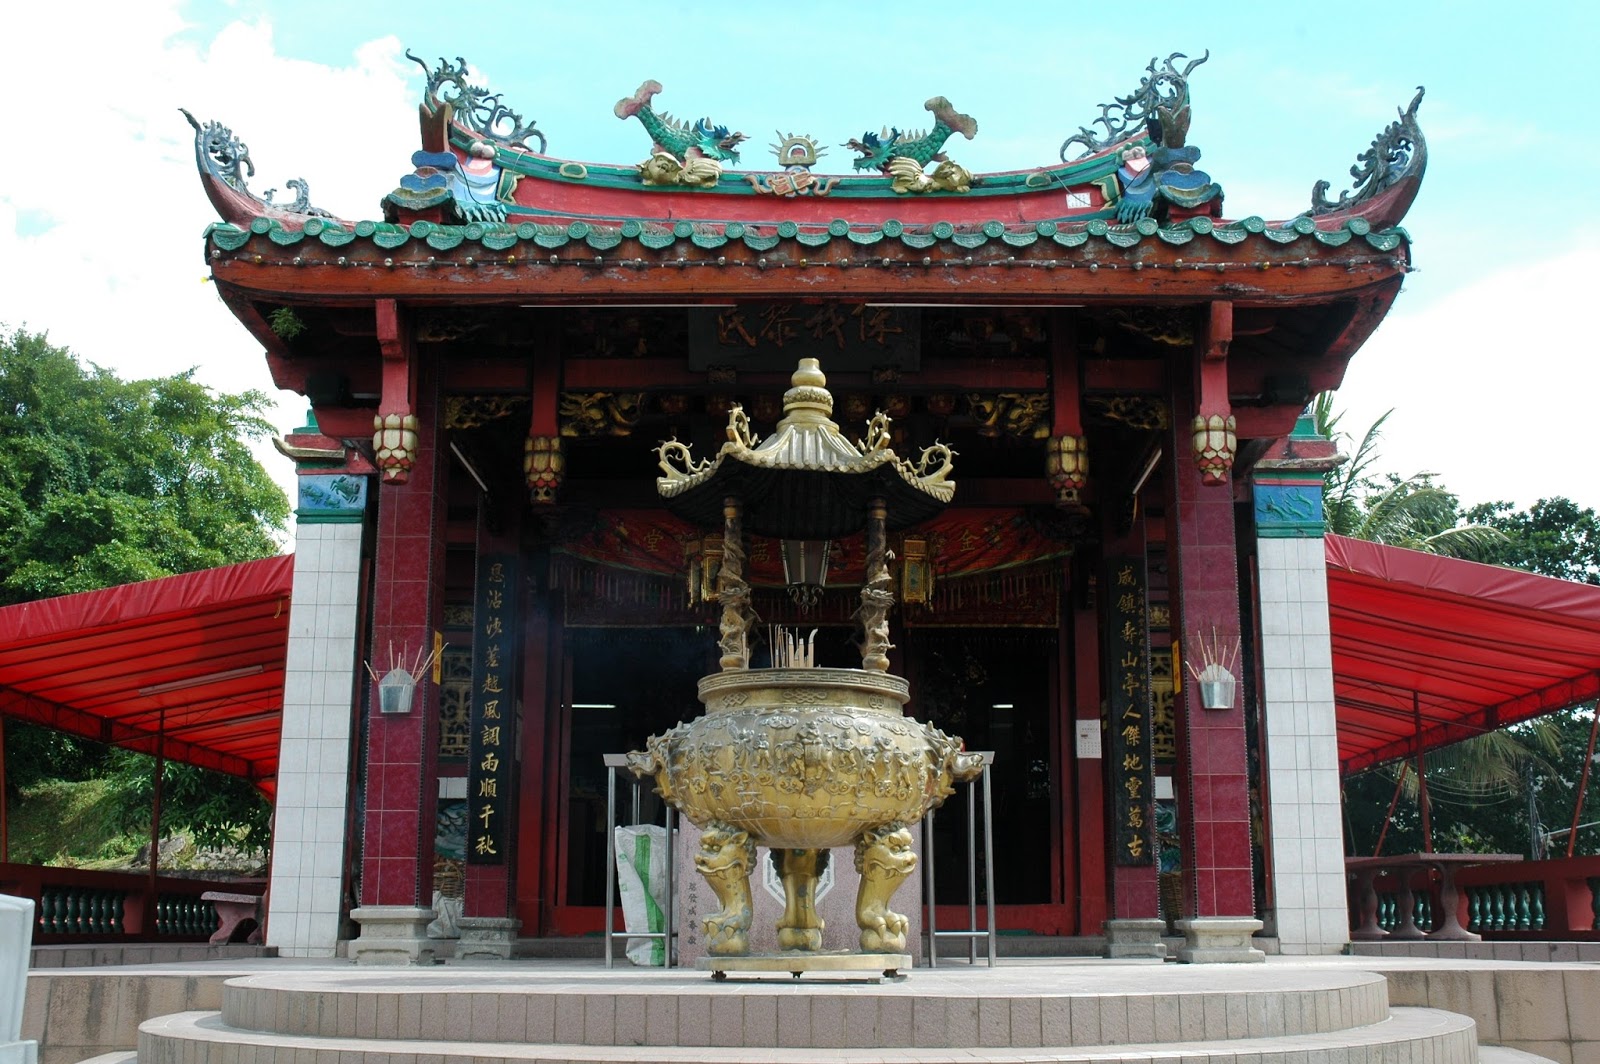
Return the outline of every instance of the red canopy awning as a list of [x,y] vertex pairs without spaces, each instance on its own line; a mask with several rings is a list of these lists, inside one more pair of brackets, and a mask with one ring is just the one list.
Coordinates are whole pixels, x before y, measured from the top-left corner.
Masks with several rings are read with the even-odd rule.
[[277,766],[294,557],[289,555],[0,608],[0,716],[35,722],[55,729],[151,754],[156,752],[158,732],[167,758],[248,778],[271,794]]
[[1341,770],[1348,773],[1415,752],[1418,736],[1426,750],[1594,698],[1600,693],[1600,587],[1331,535],[1326,538],[1334,681]]

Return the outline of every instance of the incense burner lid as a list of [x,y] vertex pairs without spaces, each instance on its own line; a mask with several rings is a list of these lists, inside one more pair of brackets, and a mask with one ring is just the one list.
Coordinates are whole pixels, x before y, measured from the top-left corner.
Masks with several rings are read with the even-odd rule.
[[704,527],[720,525],[725,497],[740,498],[746,528],[756,534],[780,538],[827,539],[860,531],[871,499],[885,500],[889,528],[907,527],[937,515],[954,496],[953,451],[940,442],[923,449],[916,462],[898,457],[890,445],[890,417],[880,412],[868,423],[865,438],[852,443],[830,418],[833,402],[817,358],[802,358],[784,397],[784,417],[764,441],[751,432],[749,419],[738,404],[730,410],[726,441],[713,460],[694,460],[686,446],[673,439],[657,448],[662,474],[656,485],[669,510]]

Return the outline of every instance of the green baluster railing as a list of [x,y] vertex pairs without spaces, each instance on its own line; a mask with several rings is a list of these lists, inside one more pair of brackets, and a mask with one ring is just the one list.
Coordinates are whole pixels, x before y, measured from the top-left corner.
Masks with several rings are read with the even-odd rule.
[[1535,930],[1543,930],[1545,926],[1545,893],[1543,883],[1537,883],[1532,886],[1531,894],[1532,898],[1532,911],[1531,928]]
[[212,903],[194,896],[164,892],[156,900],[158,934],[186,937],[208,937],[220,927],[220,920]]

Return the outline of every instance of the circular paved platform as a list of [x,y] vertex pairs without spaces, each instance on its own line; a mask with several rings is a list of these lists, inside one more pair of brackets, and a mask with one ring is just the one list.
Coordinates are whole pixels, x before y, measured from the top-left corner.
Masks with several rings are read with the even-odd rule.
[[708,1046],[755,1048],[1015,1048],[1150,1044],[1319,1035],[1378,1024],[1389,1016],[1385,978],[1361,970],[1286,970],[1273,966],[1193,966],[1103,962],[1093,964],[917,969],[901,981],[867,984],[776,974],[772,979],[713,982],[706,973],[628,969],[543,972],[456,968],[283,972],[232,979],[224,989],[221,1022],[231,1028],[283,1035],[329,1038],[400,1038],[447,1042],[481,1039],[568,1046]]

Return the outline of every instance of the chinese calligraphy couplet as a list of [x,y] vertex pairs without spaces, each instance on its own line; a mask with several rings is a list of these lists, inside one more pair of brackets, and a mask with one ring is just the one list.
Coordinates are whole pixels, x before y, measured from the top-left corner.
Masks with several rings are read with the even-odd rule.
[[1153,787],[1150,676],[1144,559],[1125,557],[1108,559],[1108,584],[1111,590],[1105,647],[1108,655],[1109,755],[1107,762],[1113,794],[1113,852],[1116,865],[1137,866],[1153,864]]
[[475,592],[472,683],[469,744],[467,858],[469,864],[504,864],[510,792],[509,777],[514,762],[514,684],[515,559],[512,555],[480,555]]

